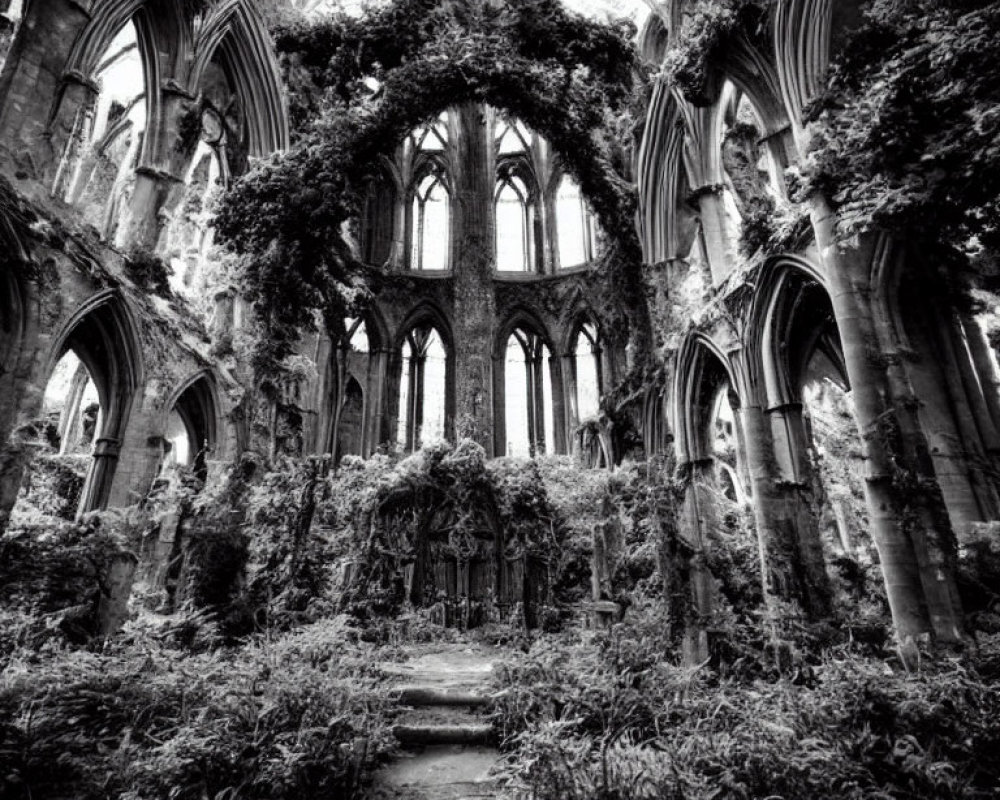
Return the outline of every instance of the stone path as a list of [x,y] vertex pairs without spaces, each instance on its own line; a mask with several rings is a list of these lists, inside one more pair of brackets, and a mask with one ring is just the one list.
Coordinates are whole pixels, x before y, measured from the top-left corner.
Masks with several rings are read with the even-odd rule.
[[381,664],[385,672],[397,678],[395,694],[406,710],[393,731],[403,747],[399,757],[375,775],[372,795],[377,798],[397,797],[409,800],[483,800],[496,797],[497,785],[490,771],[501,759],[493,743],[492,728],[483,715],[495,651],[477,646],[446,647],[424,653],[402,663]]

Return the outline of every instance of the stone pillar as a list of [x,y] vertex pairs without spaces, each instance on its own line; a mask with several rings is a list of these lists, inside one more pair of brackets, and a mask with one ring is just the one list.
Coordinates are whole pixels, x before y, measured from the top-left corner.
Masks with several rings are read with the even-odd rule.
[[[934,500],[924,488],[907,496],[899,478],[908,477],[912,489],[922,472],[916,462],[912,432],[905,431],[897,414],[886,371],[879,369],[880,351],[871,300],[870,271],[872,241],[865,240],[864,247],[841,249],[835,237],[836,213],[821,195],[811,198],[813,227],[828,279],[831,299],[840,336],[866,463],[865,491],[873,537],[877,546],[895,627],[904,644],[915,637],[933,633],[941,642],[961,641],[963,634],[962,613],[954,577],[954,556],[949,540],[951,531],[941,529],[932,509]],[[904,445],[904,436],[912,441]]]
[[385,395],[387,387],[390,350],[382,348],[369,353],[368,380],[368,390],[366,394],[366,431],[362,456],[368,457],[387,441],[390,428],[385,419]]
[[147,131],[147,140],[154,142],[155,150],[148,154],[148,160],[136,169],[134,189],[115,242],[124,249],[138,248],[150,251],[156,250],[167,227],[167,219],[184,195],[185,185],[184,178],[194,157],[200,138],[200,109],[194,98],[171,84],[165,85],[162,95],[161,113],[155,122],[157,129],[156,134]]
[[669,563],[665,565],[665,589],[671,609],[670,614],[675,623],[683,625],[682,647],[684,663],[690,665],[704,662],[709,657],[708,624],[717,605],[717,584],[708,567],[708,551],[718,523],[717,504],[712,492],[715,483],[713,459],[701,459],[680,466],[679,471],[685,476],[684,491],[676,521],[658,519],[658,524],[665,527],[664,533],[670,534],[670,526],[676,525],[677,541],[662,543],[671,551],[664,554]]
[[83,76],[66,74],[66,67],[72,46],[91,18],[84,4],[70,0],[33,0],[28,6],[19,33],[9,54],[0,81],[0,158],[6,166],[5,173],[20,175],[39,182],[34,188],[40,193],[49,191],[60,159],[73,132],[79,111],[93,100],[95,89]]
[[819,617],[829,613],[831,604],[830,589],[816,527],[802,493],[808,490],[793,475],[782,475],[776,453],[775,446],[771,419],[759,405],[746,404],[740,410],[744,429],[748,469],[753,489],[754,509],[762,569],[764,596],[773,622],[780,623],[783,617],[781,602],[789,602],[798,606],[806,616]]
[[[974,524],[984,520],[983,510],[972,483],[965,443],[979,449],[978,436],[973,436],[972,441],[963,443],[968,437],[968,429],[964,438],[960,429],[963,413],[967,416],[968,409],[960,409],[952,395],[961,388],[961,382],[955,365],[948,357],[938,358],[927,336],[930,331],[914,330],[910,339],[919,355],[904,360],[899,359],[911,385],[919,422],[927,442],[927,447],[937,481],[951,521],[952,527],[960,543],[968,540]],[[967,430],[972,420],[965,420]],[[947,332],[943,331],[937,335],[947,336]]]
[[87,476],[81,495],[80,511],[85,512],[107,507],[111,491],[111,484],[117,467],[121,444],[119,439],[106,436],[99,436],[95,442],[93,456],[93,462]]
[[457,437],[468,437],[482,445],[489,456],[493,456],[492,345],[496,308],[494,289],[495,255],[495,224],[493,200],[495,169],[492,110],[474,103],[466,103],[453,111],[449,118],[458,169],[454,173],[454,237],[453,241],[454,301],[453,331],[454,335],[456,406],[455,428]]
[[562,389],[564,420],[563,429],[565,437],[565,454],[573,454],[576,450],[576,430],[579,425],[578,403],[576,377],[576,360],[573,354],[561,356],[561,366],[563,390]]
[[544,397],[544,382],[543,371],[545,367],[542,355],[540,355],[532,358],[527,367],[529,375],[529,412],[532,423],[530,435],[532,457],[547,453],[546,420]]
[[697,191],[700,223],[705,253],[709,263],[713,284],[717,285],[727,278],[735,263],[736,247],[724,201],[724,188],[720,186],[706,186]]
[[563,373],[560,367],[559,359],[554,355],[550,355],[548,366],[552,393],[553,417],[553,429],[552,433],[553,439],[550,444],[550,453],[557,454],[564,454],[568,453],[567,438],[567,407],[563,379]]

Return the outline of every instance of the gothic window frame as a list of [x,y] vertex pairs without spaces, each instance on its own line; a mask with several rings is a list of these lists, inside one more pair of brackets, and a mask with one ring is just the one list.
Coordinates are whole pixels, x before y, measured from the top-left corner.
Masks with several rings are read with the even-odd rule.
[[[595,321],[588,317],[583,317],[576,322],[572,329],[570,340],[570,351],[573,373],[573,389],[575,396],[575,411],[578,423],[600,414],[600,403],[604,387],[604,380],[602,362],[603,344],[600,327]],[[584,415],[581,411],[580,376],[580,359],[584,356],[579,352],[581,337],[586,340],[594,365],[595,385],[596,389],[595,408],[593,414]]]
[[503,447],[505,454],[509,454],[510,420],[507,413],[508,393],[511,362],[509,356],[512,340],[520,347],[525,373],[525,395],[521,399],[526,405],[528,457],[532,458],[554,451],[555,429],[555,418],[553,394],[554,389],[547,371],[554,353],[543,335],[522,325],[515,325],[509,332],[503,345],[502,355],[504,359],[504,423],[505,441]]
[[[507,274],[535,273],[534,210],[534,199],[530,184],[514,169],[501,170],[495,185],[493,202],[495,226],[495,249],[497,254],[496,271]],[[513,192],[520,209],[521,237],[521,264],[519,268],[512,268],[502,265],[500,259],[501,218],[500,211],[502,202],[513,202],[503,199],[503,194],[508,191]]]
[[[573,176],[566,172],[561,172],[556,176],[555,189],[553,200],[555,228],[554,247],[558,261],[558,270],[578,269],[592,263],[597,255],[597,222],[581,188]],[[562,223],[569,213],[580,213],[580,222],[581,240],[578,244],[582,252],[583,260],[567,264],[564,255],[564,237],[569,235]],[[567,183],[575,188],[575,197],[567,197],[563,200],[563,188]],[[579,207],[568,212],[564,210],[564,204],[575,199]]]
[[[446,172],[436,161],[432,161],[414,177],[409,206],[410,226],[409,267],[411,271],[436,273],[450,271],[451,267],[452,203],[452,195]],[[444,242],[443,265],[436,267],[424,267],[428,241],[426,234],[427,204],[431,201],[431,194],[438,189],[443,193],[443,218],[445,230],[442,238]]]
[[425,404],[426,397],[427,359],[435,336],[442,352],[443,372],[441,407],[443,414],[440,434],[443,439],[448,436],[448,393],[449,373],[452,368],[448,340],[445,334],[433,321],[424,319],[411,326],[403,337],[399,350],[399,356],[401,367],[400,380],[406,382],[405,391],[401,382],[399,395],[400,403],[397,415],[397,443],[407,452],[414,452],[420,449],[428,440],[425,434],[426,411]]

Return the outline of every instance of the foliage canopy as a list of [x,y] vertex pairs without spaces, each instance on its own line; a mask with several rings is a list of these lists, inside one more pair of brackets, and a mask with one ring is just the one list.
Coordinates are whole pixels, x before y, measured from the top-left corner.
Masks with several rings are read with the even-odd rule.
[[841,232],[849,237],[874,228],[929,240],[921,244],[940,244],[994,261],[1000,251],[1000,87],[996,66],[1000,61],[1000,3],[977,0],[873,0],[865,10],[865,24],[853,34],[833,66],[825,93],[813,106],[813,144],[808,166],[811,186],[822,190],[839,205]]

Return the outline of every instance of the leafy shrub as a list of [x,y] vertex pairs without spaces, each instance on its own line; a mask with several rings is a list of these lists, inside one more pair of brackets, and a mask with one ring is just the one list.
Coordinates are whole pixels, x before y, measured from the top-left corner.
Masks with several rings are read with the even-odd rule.
[[[37,639],[45,629],[58,632],[69,640],[82,643],[96,633],[97,612],[108,569],[124,554],[136,552],[138,520],[129,512],[110,510],[88,514],[77,524],[50,518],[41,520],[34,525],[12,525],[0,539],[0,603],[8,614],[25,613],[23,635],[30,639]],[[10,652],[0,651],[0,662]]]
[[18,524],[18,515],[26,515],[32,510],[40,514],[57,517],[64,520],[72,520],[77,512],[87,471],[92,460],[91,456],[44,454],[39,454],[32,459],[23,478],[13,524]]
[[0,691],[0,796],[12,798],[129,798],[197,800],[204,797],[283,798],[353,797],[365,772],[385,757],[391,747],[388,693],[380,689],[371,652],[352,646],[342,618],[313,625],[273,642],[255,641],[240,649],[192,656],[168,649],[145,637],[121,643],[101,653],[61,652],[8,666]]
[[513,751],[507,769],[514,786],[537,800],[564,798],[706,798],[732,800],[751,797],[840,798],[992,798],[1000,784],[1000,772],[990,755],[1000,744],[997,637],[988,638],[977,656],[965,662],[942,660],[918,675],[892,671],[885,661],[861,656],[845,645],[813,653],[816,667],[785,678],[724,677],[711,669],[685,671],[666,662],[656,635],[626,626],[588,648],[575,641],[540,640],[524,662],[498,669],[494,719],[505,747]]

